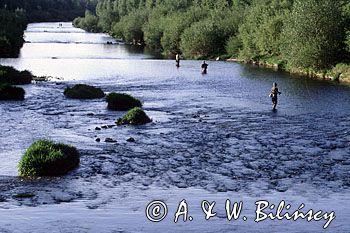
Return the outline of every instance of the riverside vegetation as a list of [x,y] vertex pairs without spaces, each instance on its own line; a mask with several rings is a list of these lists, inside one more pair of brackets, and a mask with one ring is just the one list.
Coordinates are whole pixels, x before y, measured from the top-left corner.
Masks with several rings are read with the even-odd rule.
[[106,96],[106,100],[108,104],[107,108],[110,110],[122,111],[126,111],[131,109],[135,107],[142,107],[142,105],[141,101],[137,99],[130,95],[123,93],[118,93],[112,92]]
[[15,11],[16,9],[20,9],[24,11],[27,18],[29,22],[47,22],[66,21],[70,21],[79,16],[84,15],[85,10],[89,10],[94,11],[98,0],[29,0],[0,0],[0,7],[6,9],[10,11]]
[[118,119],[116,122],[117,125],[124,125],[128,124],[135,125],[143,125],[152,122],[152,121],[143,110],[141,101],[132,96],[128,94],[122,93],[117,93],[113,92],[109,94],[108,94],[106,98],[106,100],[108,104],[107,108],[110,110],[119,111],[125,111],[129,110],[124,117]]
[[19,87],[14,87],[11,85],[23,85],[30,84],[32,81],[34,77],[29,71],[19,71],[13,68],[14,67],[5,66],[1,66],[0,64],[0,100],[24,100],[25,94],[25,92],[23,88]]
[[45,22],[66,21],[70,21],[79,16],[84,15],[85,10],[94,10],[98,0],[62,0],[58,1],[54,0],[33,0],[29,1],[25,0],[0,0],[0,57],[17,57],[24,42],[23,35],[28,23],[33,22]]
[[271,66],[306,75],[332,79],[346,82],[350,80],[349,72],[350,36],[350,2],[343,0],[330,1],[326,0],[205,0],[166,0],[162,1],[146,0],[99,0],[96,9],[96,15],[92,12],[87,11],[84,17],[80,17],[74,20],[74,25],[93,32],[106,32],[129,43],[146,45],[150,48],[161,52],[166,56],[181,53],[186,58],[230,58],[234,60]]
[[46,176],[56,176],[63,175],[72,170],[78,166],[80,161],[79,157],[79,153],[76,148],[71,146],[47,140],[39,140],[31,145],[27,150],[23,156],[18,166],[19,170],[19,175],[27,177]]
[[25,28],[26,29],[27,21],[24,10],[15,9],[17,10],[12,11],[5,9],[0,9],[0,57],[14,57],[18,55],[19,51],[22,46],[24,41],[23,37]]
[[64,94],[67,98],[76,99],[99,99],[104,97],[105,95],[105,93],[99,88],[83,84],[78,84],[74,86],[70,88],[71,87],[67,87],[64,92]]
[[0,100],[24,100],[25,94],[25,90],[24,92],[23,88],[15,87],[5,83],[0,84]]
[[116,125],[123,125],[127,124],[136,125],[141,125],[146,124],[152,122],[152,121],[143,110],[139,107],[135,107],[127,112],[127,113],[123,118],[119,118],[116,123],[118,124]]

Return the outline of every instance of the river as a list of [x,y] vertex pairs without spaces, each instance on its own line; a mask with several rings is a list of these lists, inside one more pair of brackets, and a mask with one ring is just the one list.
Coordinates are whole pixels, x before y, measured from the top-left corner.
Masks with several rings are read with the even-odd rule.
[[[29,25],[25,35],[25,42],[18,59],[0,59],[0,65],[10,65],[21,70],[29,70],[35,75],[52,77],[51,81],[24,86],[27,98],[22,102],[0,102],[0,127],[1,131],[0,154],[0,232],[260,232],[267,229],[271,232],[321,232],[324,222],[288,221],[268,221],[254,223],[255,201],[265,199],[277,204],[284,199],[296,209],[302,203],[315,210],[335,211],[337,218],[330,224],[329,232],[350,232],[350,190],[350,88],[336,83],[317,81],[247,65],[220,61],[209,61],[208,74],[203,76],[200,71],[201,61],[183,60],[180,68],[176,68],[174,60],[160,60],[141,49],[118,43],[106,34],[92,34],[72,27],[71,23],[63,23],[63,27],[58,27],[58,23],[38,23]],[[81,166],[65,177],[24,180],[17,176],[17,163],[28,146],[39,138],[47,138],[71,144],[77,147],[81,154]],[[113,127],[98,131],[94,128],[112,124],[125,113],[107,111],[105,100],[82,101],[66,99],[63,95],[64,88],[79,83],[100,86],[106,93],[114,91],[129,93],[141,99],[148,115],[153,119],[153,123],[137,127]],[[166,219],[160,223],[152,223],[146,219],[145,210],[148,203],[160,199],[168,203],[169,213]],[[244,213],[248,219],[229,222],[225,217],[225,199],[244,202]],[[174,223],[174,215],[178,204],[183,198],[187,200],[193,221]],[[205,199],[217,202],[217,216],[206,222],[200,204]],[[281,93],[277,112],[272,112],[269,94],[273,82],[277,82]],[[20,193],[34,194],[31,198],[15,198]],[[106,137],[114,138],[118,143],[104,143]],[[130,137],[136,138],[135,144],[125,141]],[[103,142],[95,141],[98,136]]]

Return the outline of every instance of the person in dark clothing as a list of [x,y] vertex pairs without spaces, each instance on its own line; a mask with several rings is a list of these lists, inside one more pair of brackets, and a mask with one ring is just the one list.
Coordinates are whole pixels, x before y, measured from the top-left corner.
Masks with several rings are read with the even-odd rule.
[[208,64],[204,61],[202,65],[201,66],[202,70],[202,74],[207,74],[207,72]]
[[272,109],[273,111],[276,110],[277,105],[278,101],[278,95],[282,94],[281,93],[281,91],[280,93],[277,87],[277,83],[273,83],[273,88],[272,86],[271,92],[269,96],[271,97],[272,101]]
[[176,63],[176,67],[180,67],[180,55],[177,53],[175,57]]

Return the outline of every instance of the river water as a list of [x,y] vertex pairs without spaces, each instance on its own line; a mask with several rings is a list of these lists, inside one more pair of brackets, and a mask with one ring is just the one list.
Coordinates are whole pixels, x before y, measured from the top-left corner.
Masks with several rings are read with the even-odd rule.
[[[57,23],[31,23],[25,34],[25,42],[18,59],[0,59],[0,64],[13,66],[21,70],[30,70],[33,74],[51,76],[51,81],[24,86],[27,98],[22,102],[0,102],[0,126],[1,130],[0,153],[0,232],[262,232],[321,232],[324,222],[288,221],[268,221],[254,223],[255,201],[265,199],[277,204],[284,199],[296,209],[303,202],[307,209],[335,211],[337,217],[329,227],[328,232],[349,232],[350,207],[350,88],[333,83],[317,81],[236,63],[210,61],[207,76],[200,73],[200,61],[181,61],[181,67],[177,69],[174,61],[157,59],[141,49],[117,43],[107,35],[87,33],[65,22],[61,28]],[[27,147],[39,138],[47,138],[75,145],[81,153],[81,166],[65,177],[24,180],[17,177],[17,163]],[[107,93],[113,91],[129,93],[141,99],[148,115],[153,119],[153,123],[143,126],[114,127],[100,130],[94,128],[110,125],[125,113],[108,111],[104,100],[83,101],[64,99],[63,90],[77,82],[99,86]],[[146,219],[145,210],[148,203],[158,199],[166,201],[169,207],[168,217],[162,223],[152,223]],[[245,221],[227,222],[224,209],[226,198],[235,201],[244,201],[244,214],[249,218]],[[183,199],[187,200],[194,220],[174,224],[173,219],[178,203]],[[200,204],[205,199],[217,202],[218,216],[206,222]],[[272,112],[268,95],[273,82],[277,82],[281,93],[277,112]],[[29,198],[15,198],[20,193],[34,194]],[[116,139],[117,143],[104,143],[106,137]],[[130,137],[136,138],[135,144],[125,141]],[[94,141],[97,137],[101,139],[100,143]]]

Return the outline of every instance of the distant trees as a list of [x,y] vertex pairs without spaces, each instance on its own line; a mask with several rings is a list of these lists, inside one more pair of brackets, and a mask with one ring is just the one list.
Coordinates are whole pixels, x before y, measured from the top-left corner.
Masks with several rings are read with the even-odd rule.
[[143,44],[144,40],[144,33],[142,29],[144,23],[148,21],[147,20],[148,15],[146,11],[142,9],[138,9],[125,16],[121,18],[120,22],[114,24],[112,30],[112,34],[117,37],[122,38],[126,41],[128,42],[132,42],[134,44],[138,43]]
[[[83,15],[86,9],[90,9],[94,12],[98,0],[22,0],[0,0],[0,57],[16,57],[24,42],[23,35],[28,22],[57,21],[68,21]],[[100,21],[92,14],[87,14],[87,26]],[[94,28],[89,28],[89,30],[94,31],[101,30]]]
[[13,57],[18,55],[19,51],[22,46],[24,41],[23,38],[23,34],[27,24],[24,10],[19,10],[11,11],[4,9],[0,9],[0,57]]
[[100,32],[101,30],[100,26],[99,25],[99,19],[93,14],[88,10],[86,10],[85,15],[85,17],[79,17],[73,20],[73,25],[76,27],[78,27],[91,32]]
[[100,30],[131,43],[145,43],[150,49],[161,51],[165,56],[181,52],[186,57],[192,58],[211,57],[224,54],[245,60],[266,61],[270,59],[274,61],[278,60],[291,67],[310,68],[322,68],[330,66],[340,59],[350,58],[350,1],[340,0],[329,1],[325,0],[172,0],[99,0],[96,8],[97,24]]
[[242,48],[239,54],[242,58],[250,60],[257,60],[261,57],[266,56],[279,56],[281,53],[280,49],[283,42],[282,33],[286,17],[292,6],[292,0],[284,0],[280,1],[276,0],[255,0],[252,5],[252,6],[247,9],[243,23],[239,29],[239,37],[242,43]]
[[181,37],[185,30],[189,28],[193,23],[203,20],[208,14],[200,8],[193,6],[186,11],[180,12],[173,12],[170,14],[168,14],[164,20],[164,24],[163,33],[161,40],[161,48],[165,54],[169,54],[173,53],[173,54],[181,52]]
[[289,64],[294,67],[315,68],[324,68],[334,64],[341,58],[342,50],[344,48],[345,32],[343,24],[342,11],[341,13],[340,1],[318,0],[296,0],[293,6],[292,12],[286,21],[286,25],[284,29],[285,37],[284,55]]
[[[228,38],[236,34],[238,30],[238,25],[242,18],[241,13],[237,11],[238,5],[242,5],[241,1],[223,0],[214,1],[210,0],[166,0],[162,1],[150,0],[100,0],[96,8],[96,14],[99,20],[99,24],[102,31],[107,32],[116,37],[123,38],[126,42],[137,43],[145,43],[149,47],[155,50],[161,51],[165,54],[177,53],[181,51],[188,56],[193,56],[200,57],[215,54],[225,53],[225,45]],[[85,29],[82,25],[76,25]],[[235,3],[237,7],[232,7]],[[81,22],[85,19],[79,19]]]
[[70,21],[79,16],[83,16],[86,9],[94,12],[97,4],[97,0],[0,0],[0,8],[5,8],[5,6],[7,10],[13,11],[17,9],[22,9],[26,11],[26,15],[29,22],[59,21]]

